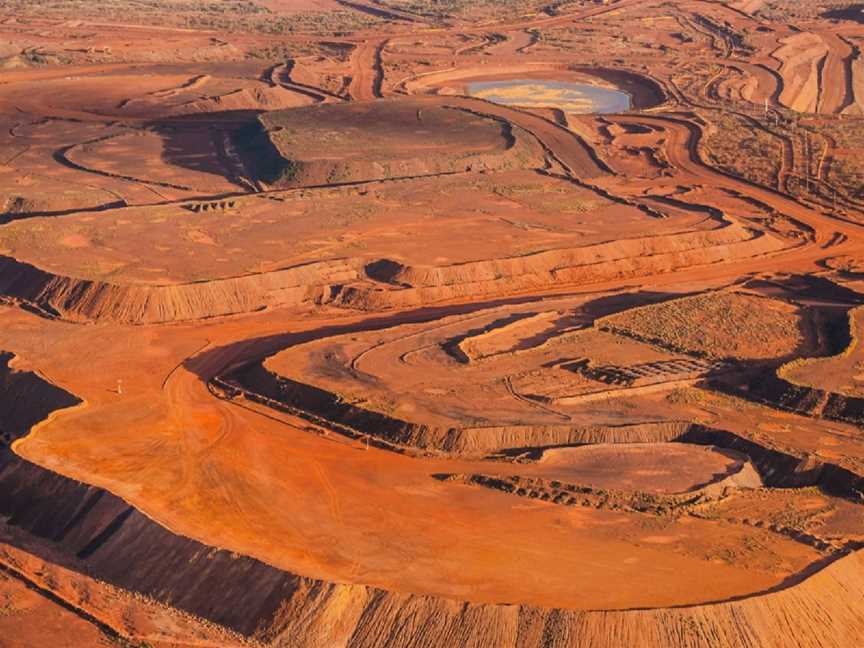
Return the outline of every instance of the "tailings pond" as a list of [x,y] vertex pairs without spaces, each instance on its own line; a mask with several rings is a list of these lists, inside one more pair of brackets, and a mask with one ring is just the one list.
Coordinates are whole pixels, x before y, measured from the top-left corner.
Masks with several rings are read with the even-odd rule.
[[569,113],[617,113],[629,110],[632,104],[630,95],[623,91],[584,83],[574,83],[549,80],[495,80],[471,82],[467,84],[468,95],[505,105],[539,108],[556,108]]

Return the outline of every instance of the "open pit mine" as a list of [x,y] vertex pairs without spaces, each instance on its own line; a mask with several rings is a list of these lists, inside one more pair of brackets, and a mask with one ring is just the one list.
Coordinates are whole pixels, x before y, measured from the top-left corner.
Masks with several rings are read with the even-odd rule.
[[864,643],[864,3],[837,0],[0,0],[0,648],[853,648]]

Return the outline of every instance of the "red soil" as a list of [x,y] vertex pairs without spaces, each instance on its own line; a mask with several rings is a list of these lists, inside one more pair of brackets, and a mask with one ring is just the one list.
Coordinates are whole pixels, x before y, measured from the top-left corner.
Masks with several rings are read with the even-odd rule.
[[[858,260],[864,256],[855,144],[864,98],[857,52],[864,30],[855,22],[830,23],[808,7],[756,2],[461,3],[313,0],[163,6],[119,0],[108,5],[55,3],[0,9],[0,573],[0,645],[384,646],[757,646],[846,647],[863,635],[864,399],[858,389]],[[574,115],[561,108],[529,110],[464,97],[468,80],[527,79],[590,83],[629,92],[635,109],[618,115]]]

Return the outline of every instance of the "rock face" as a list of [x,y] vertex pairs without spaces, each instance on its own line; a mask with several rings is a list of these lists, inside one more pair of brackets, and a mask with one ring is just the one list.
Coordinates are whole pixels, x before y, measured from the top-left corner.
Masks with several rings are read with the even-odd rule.
[[465,263],[447,266],[404,266],[396,262],[384,260],[366,266],[366,272],[375,280],[398,287],[396,291],[358,290],[348,287],[335,297],[335,303],[367,309],[381,308],[387,305],[410,306],[456,298],[484,296],[513,291],[535,289],[556,285],[576,285],[643,274],[668,272],[680,267],[707,264],[723,259],[756,257],[782,248],[785,244],[775,237],[752,231],[737,224],[731,224],[706,232],[694,232],[664,237],[648,237],[600,244],[578,248],[546,251],[519,257]]
[[58,276],[7,257],[0,259],[0,296],[49,315],[75,321],[107,320],[131,324],[150,324],[199,319],[258,311],[268,307],[294,305],[321,300],[331,292],[328,280],[336,283],[355,278],[358,273],[349,266],[336,262],[316,263],[267,273],[196,283],[160,286],[116,285],[105,282]]
[[248,398],[256,400],[269,406],[282,406],[311,420],[324,420],[329,425],[338,425],[344,433],[358,437],[370,436],[391,446],[417,448],[426,451],[443,452],[462,455],[485,454],[511,448],[596,443],[656,443],[674,440],[691,428],[690,423],[674,421],[613,426],[537,425],[451,428],[439,427],[406,421],[346,403],[339,395],[277,375],[258,364],[244,369],[228,383],[218,381],[217,385],[228,389],[240,387]]
[[46,315],[73,321],[110,321],[131,324],[151,324],[202,319],[311,303],[328,303],[352,309],[369,310],[420,306],[455,299],[501,295],[516,291],[588,283],[649,273],[660,273],[728,258],[745,259],[781,250],[786,244],[778,238],[733,223],[714,230],[663,237],[650,237],[539,253],[526,256],[433,267],[407,266],[387,260],[366,263],[361,259],[340,259],[307,263],[268,272],[194,282],[163,285],[116,284],[105,281],[57,275],[11,257],[0,257],[0,299],[20,304]]

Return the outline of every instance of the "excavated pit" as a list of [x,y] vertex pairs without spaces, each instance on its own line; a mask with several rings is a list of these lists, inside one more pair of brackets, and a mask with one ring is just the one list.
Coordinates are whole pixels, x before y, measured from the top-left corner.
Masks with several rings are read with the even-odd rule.
[[[0,21],[0,347],[0,395],[0,644],[14,648],[48,645],[405,648],[716,647],[847,648],[864,637],[864,377],[860,352],[862,173],[864,94],[860,9],[855,3],[730,2],[495,3],[302,0],[163,5],[117,0],[108,7],[85,1],[13,4]],[[599,106],[599,93],[622,101]]]

